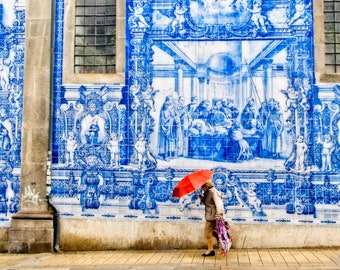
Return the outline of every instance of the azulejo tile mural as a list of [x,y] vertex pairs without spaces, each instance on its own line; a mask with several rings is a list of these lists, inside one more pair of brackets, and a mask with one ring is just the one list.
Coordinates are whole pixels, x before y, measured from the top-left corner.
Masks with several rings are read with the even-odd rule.
[[[63,217],[90,217],[112,219],[166,220],[201,221],[203,215],[197,192],[177,200],[171,197],[172,189],[183,176],[197,168],[214,169],[214,183],[223,193],[227,218],[234,222],[262,222],[304,224],[331,224],[339,222],[338,109],[334,100],[323,99],[325,92],[337,96],[337,87],[320,90],[314,83],[312,2],[297,0],[288,1],[232,0],[185,0],[167,1],[127,1],[127,57],[126,66],[127,86],[63,85],[59,79],[54,86],[62,92],[55,108],[56,112],[53,161],[52,199]],[[55,57],[60,60],[55,78],[61,78],[62,57]],[[62,36],[57,36],[58,46],[62,56]],[[56,28],[63,28],[61,19]],[[63,1],[59,1],[61,15]]]
[[25,15],[23,1],[5,0],[7,1],[0,1],[0,93],[0,193],[0,226],[9,226],[10,220],[10,216],[18,211],[19,203],[20,181],[20,169],[21,161],[20,157],[21,149],[21,138],[22,108],[23,86],[24,60],[24,25]]
[[[214,170],[213,180],[217,188],[223,192],[226,217],[233,222],[248,223],[334,224],[339,222],[339,173],[338,150],[339,140],[338,85],[321,88],[314,84],[312,1],[249,0],[186,0],[166,1],[127,1],[127,38],[126,85],[66,85],[59,79],[55,80],[55,115],[54,122],[52,200],[63,217],[85,217],[117,219],[201,221],[203,216],[197,192],[180,199],[171,198],[173,188],[182,177],[193,170],[202,168]],[[60,15],[56,25],[57,66],[56,77],[61,79],[62,57],[63,0],[58,2]]]
[[[186,221],[194,222],[203,220],[203,209],[198,200],[198,193],[193,193],[181,199],[171,198],[173,186],[188,173],[201,168],[214,170],[213,180],[216,187],[223,192],[226,218],[235,223],[338,224],[340,219],[339,160],[340,125],[339,102],[339,85],[316,85],[313,71],[313,2],[306,0],[198,0],[126,1],[127,23],[126,85],[101,84],[69,84],[63,82],[64,0],[56,0],[54,84],[54,108],[52,142],[52,178],[50,199],[59,211],[62,218],[72,217],[81,218]],[[20,138],[23,78],[23,35],[24,5],[14,1],[0,1],[3,16],[2,55],[1,69],[9,68],[9,74],[0,78],[10,78],[9,87],[1,86],[1,128],[2,162],[0,196],[1,224],[7,224],[10,214],[17,211],[19,199]],[[27,199],[34,196],[27,190]]]

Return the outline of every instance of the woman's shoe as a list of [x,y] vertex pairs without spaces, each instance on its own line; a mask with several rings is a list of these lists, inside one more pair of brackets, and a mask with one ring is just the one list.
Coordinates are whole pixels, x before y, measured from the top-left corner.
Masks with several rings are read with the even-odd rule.
[[204,253],[201,255],[205,257],[210,256],[215,256],[215,252],[213,249],[211,252],[208,253]]

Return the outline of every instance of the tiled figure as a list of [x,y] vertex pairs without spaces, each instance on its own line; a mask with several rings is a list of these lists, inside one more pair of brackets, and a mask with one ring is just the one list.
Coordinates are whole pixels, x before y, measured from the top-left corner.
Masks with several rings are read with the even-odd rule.
[[144,167],[145,163],[144,163],[146,158],[147,152],[147,143],[146,141],[143,133],[139,133],[138,136],[138,138],[134,146],[135,150],[136,150],[137,162],[140,169],[141,169]]
[[110,166],[114,168],[119,168],[120,164],[120,149],[119,145],[122,140],[123,140],[122,136],[118,136],[115,132],[111,133],[110,139],[107,144],[107,148],[109,149],[110,153]]
[[76,138],[75,140],[75,135],[72,131],[68,133],[68,136],[66,140],[66,164],[69,166],[74,167],[75,163],[75,159],[74,159],[76,148],[77,150],[78,144]]
[[308,147],[306,143],[304,141],[304,137],[301,135],[299,135],[297,139],[296,146],[296,154],[295,165],[295,169],[299,171],[299,170],[304,171],[305,169],[305,156],[308,149]]
[[322,166],[321,170],[324,171],[328,171],[326,170],[332,171],[332,155],[335,149],[335,146],[332,140],[332,136],[329,134],[325,134],[324,139],[324,140],[322,143]]
[[267,18],[262,13],[262,0],[255,0],[252,8],[246,7],[248,11],[252,14],[251,19],[252,21],[255,25],[257,30],[265,33],[267,32],[266,23]]

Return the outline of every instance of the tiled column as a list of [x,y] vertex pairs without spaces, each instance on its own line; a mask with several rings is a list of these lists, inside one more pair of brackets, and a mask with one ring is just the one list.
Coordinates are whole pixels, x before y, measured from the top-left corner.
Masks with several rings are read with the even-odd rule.
[[183,80],[183,71],[184,65],[182,61],[175,61],[175,70],[177,71],[175,79],[176,79],[175,91],[178,93],[178,96],[183,96],[183,89],[184,85]]
[[269,98],[273,98],[273,77],[272,72],[273,74],[272,60],[268,59],[266,59],[261,62],[263,62],[264,76],[264,87],[265,91],[264,96],[265,94],[265,100],[268,100]]
[[9,252],[31,253],[38,252],[48,252],[53,250],[53,215],[49,210],[49,206],[46,199],[46,183],[50,112],[50,101],[51,75],[50,71],[51,47],[51,10],[53,1],[26,0],[26,31],[24,89],[24,95],[22,132],[21,173],[20,208],[18,213],[14,215],[11,224],[9,231]]

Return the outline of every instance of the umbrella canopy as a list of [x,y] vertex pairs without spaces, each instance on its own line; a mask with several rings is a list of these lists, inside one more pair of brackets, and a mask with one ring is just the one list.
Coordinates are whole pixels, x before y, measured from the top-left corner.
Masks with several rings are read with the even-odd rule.
[[187,194],[188,194],[197,190],[205,183],[212,178],[213,172],[212,170],[196,170],[196,171],[185,176],[174,188],[173,192],[172,197],[176,198],[180,198]]

